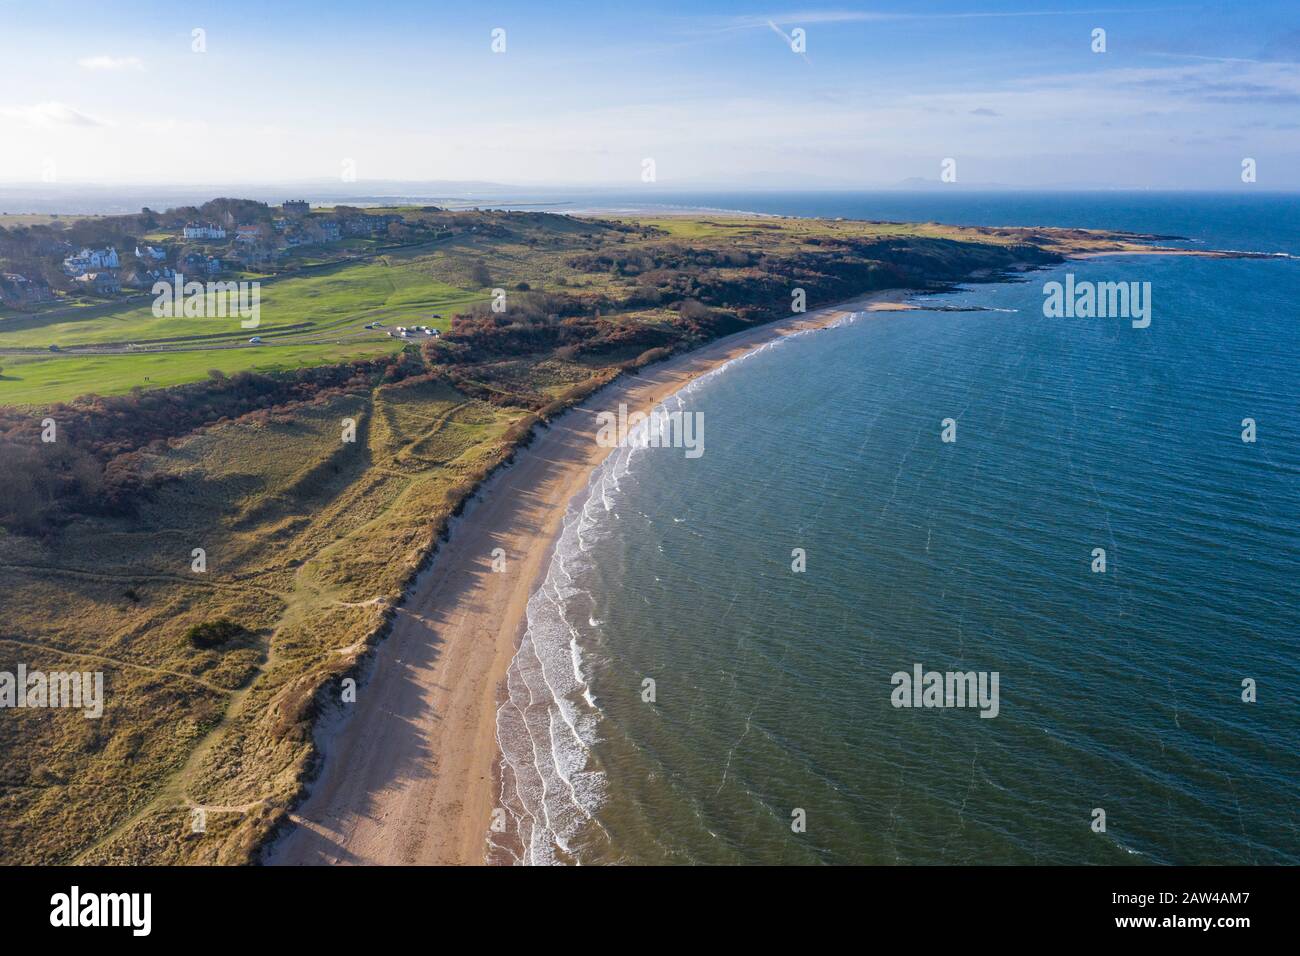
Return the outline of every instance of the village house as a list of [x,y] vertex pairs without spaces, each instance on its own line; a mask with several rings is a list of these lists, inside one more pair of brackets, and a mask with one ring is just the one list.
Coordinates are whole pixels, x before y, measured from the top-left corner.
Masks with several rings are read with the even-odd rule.
[[49,285],[42,279],[30,279],[20,274],[6,273],[0,275],[0,303],[12,308],[22,308],[44,302],[51,301],[54,297]]
[[200,253],[190,253],[185,256],[181,263],[182,272],[193,275],[205,272],[210,275],[215,275],[221,271],[221,261],[215,257],[205,256]]
[[343,221],[343,231],[349,235],[373,235],[385,231],[390,223],[404,221],[400,215],[392,214],[382,215],[362,215],[354,216]]
[[78,278],[93,270],[108,269],[115,269],[121,266],[117,251],[113,246],[104,249],[96,250],[84,247],[79,253],[65,258],[63,264],[63,271],[71,277]]
[[236,227],[235,241],[249,243],[258,241],[261,237],[261,229],[257,224],[251,225],[240,225]]
[[336,241],[342,238],[343,228],[339,222],[335,220],[312,219],[304,222],[299,226],[290,228],[283,238],[284,246],[306,246]]
[[158,281],[174,281],[175,271],[166,265],[158,268],[149,269],[145,268],[138,268],[128,272],[122,280],[122,285],[137,288],[150,288]]
[[135,256],[139,259],[147,259],[156,262],[160,262],[165,260],[167,256],[166,250],[157,249],[152,246],[146,246],[142,252],[140,246],[135,246]]
[[226,229],[217,224],[191,222],[184,225],[182,233],[185,240],[224,240],[227,235]]
[[121,286],[117,273],[100,271],[88,273],[78,276],[76,281],[84,283],[92,289],[96,294],[114,294],[121,291]]
[[277,259],[276,251],[268,246],[249,243],[240,246],[230,258],[247,267],[273,267]]

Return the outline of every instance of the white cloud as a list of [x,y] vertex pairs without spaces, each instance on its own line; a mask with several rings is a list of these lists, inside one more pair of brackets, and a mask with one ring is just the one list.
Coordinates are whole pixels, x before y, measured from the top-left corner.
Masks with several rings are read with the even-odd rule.
[[795,11],[758,15],[740,15],[725,17],[702,17],[701,22],[713,22],[719,30],[739,30],[759,28],[776,23],[813,24],[877,23],[896,21],[909,21],[1046,17],[1087,15],[1132,12],[1144,12],[1110,8],[1077,10],[1065,9],[1048,9],[971,11],[903,12],[847,10]]
[[143,62],[136,56],[115,57],[107,55],[98,55],[79,59],[78,63],[83,69],[107,71],[143,71],[144,67]]
[[137,125],[140,130],[151,135],[178,135],[187,136],[208,135],[211,130],[209,123],[205,120],[199,119],[191,120],[166,117],[141,120]]
[[16,119],[34,127],[102,127],[110,124],[75,109],[65,104],[57,102],[46,102],[29,106],[11,107],[0,107],[0,116]]

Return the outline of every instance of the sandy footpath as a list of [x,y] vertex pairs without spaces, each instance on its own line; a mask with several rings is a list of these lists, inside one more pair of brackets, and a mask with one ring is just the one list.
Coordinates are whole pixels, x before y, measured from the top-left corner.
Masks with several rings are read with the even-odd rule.
[[[279,864],[482,864],[491,813],[497,802],[495,718],[505,676],[523,633],[527,600],[542,580],[571,499],[586,488],[591,474],[610,451],[596,445],[596,413],[626,403],[629,409],[647,411],[693,379],[742,354],[793,331],[830,324],[848,312],[884,308],[910,294],[896,289],[736,334],[621,379],[542,429],[511,465],[492,477],[408,594],[347,716],[323,735],[324,766],[309,795],[292,818],[295,824],[264,854],[265,862]],[[499,546],[507,556],[507,571],[493,574],[491,552]]]

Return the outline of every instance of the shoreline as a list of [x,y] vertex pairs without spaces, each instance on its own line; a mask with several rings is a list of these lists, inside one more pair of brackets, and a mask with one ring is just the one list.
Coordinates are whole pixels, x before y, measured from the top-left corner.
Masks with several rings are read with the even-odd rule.
[[[471,500],[428,568],[422,571],[395,612],[391,631],[375,650],[351,714],[317,728],[324,765],[286,827],[261,855],[267,864],[485,864],[489,830],[500,792],[497,710],[505,695],[505,679],[526,628],[527,602],[545,576],[571,502],[586,489],[592,474],[613,450],[596,445],[595,412],[623,403],[634,411],[648,411],[696,379],[788,334],[826,327],[854,312],[887,310],[920,290],[892,288],[736,333],[618,379],[535,432],[532,443],[516,452],[515,461],[489,480]],[[505,550],[506,571],[492,571],[494,548]]]

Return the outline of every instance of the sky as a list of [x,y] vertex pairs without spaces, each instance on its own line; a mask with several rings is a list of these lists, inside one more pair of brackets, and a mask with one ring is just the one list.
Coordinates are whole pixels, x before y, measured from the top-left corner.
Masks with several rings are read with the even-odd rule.
[[[1228,189],[1240,186],[1243,159],[1255,159],[1259,188],[1293,190],[1300,170],[1300,3],[1270,1],[1212,4],[982,0],[776,6],[710,2],[601,3],[355,2],[77,2],[0,0],[0,183],[166,184],[405,180],[649,188],[872,188],[919,180],[938,181],[948,158],[959,184],[1034,188],[1145,188]],[[1094,52],[1096,30],[1104,30],[1105,52]]]

